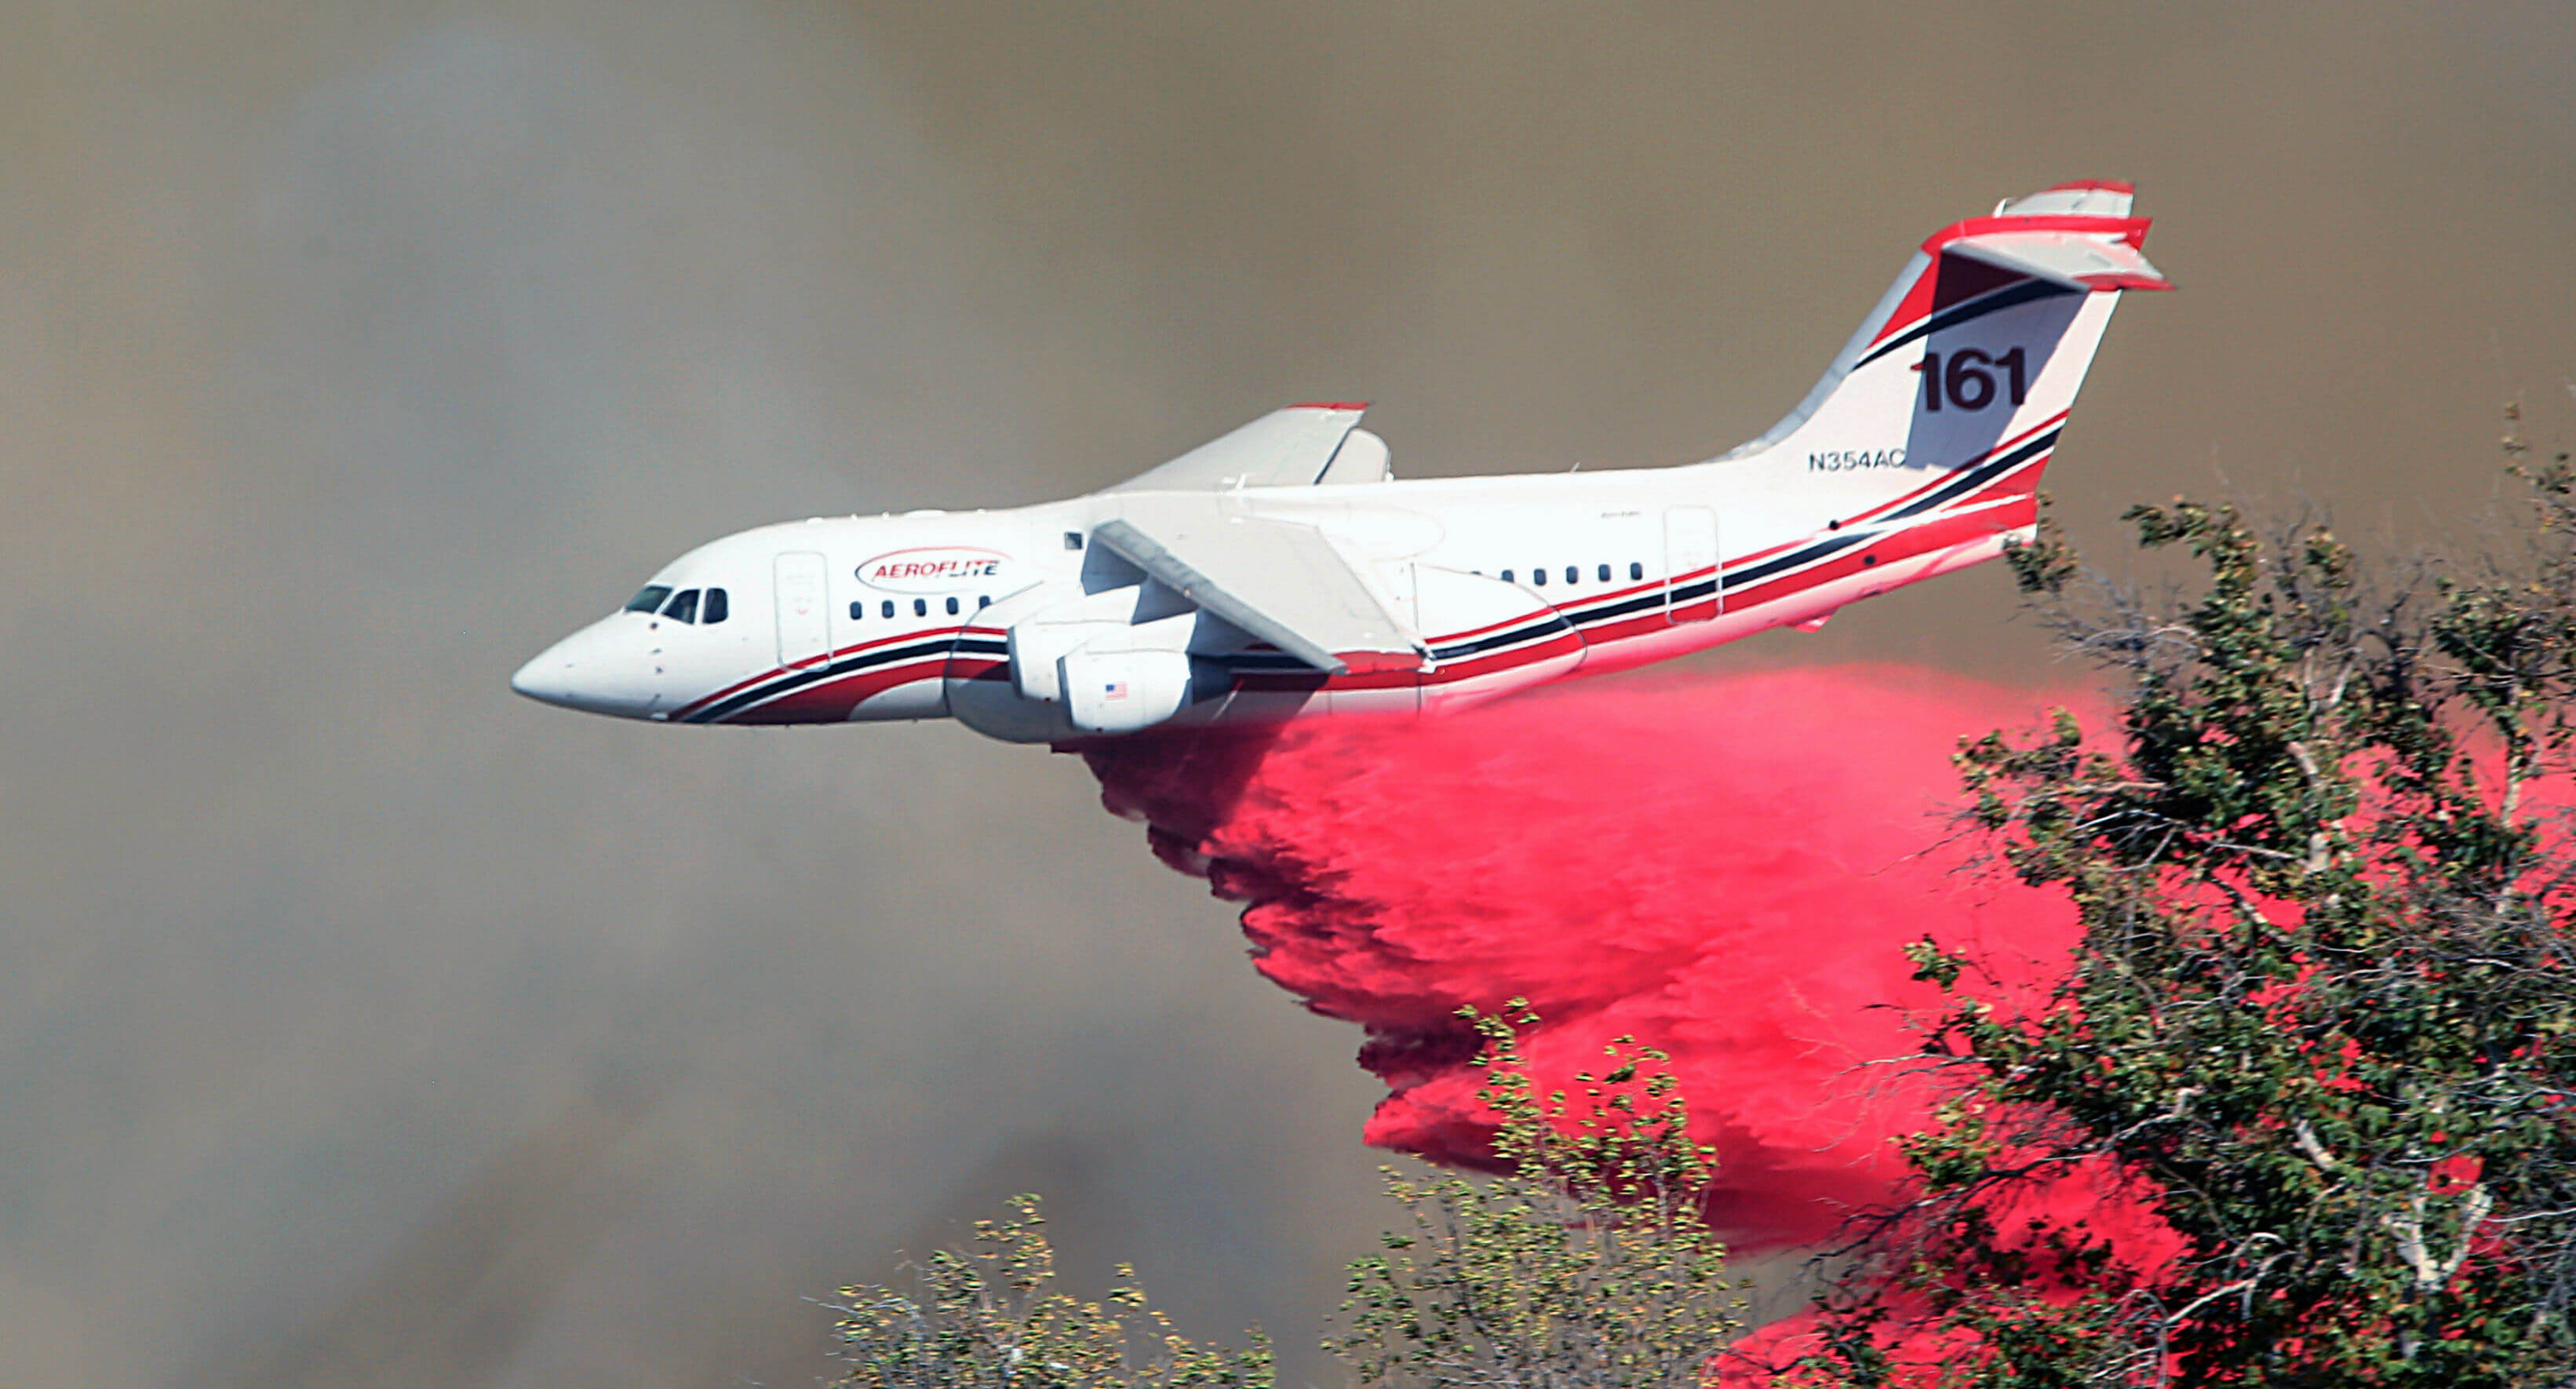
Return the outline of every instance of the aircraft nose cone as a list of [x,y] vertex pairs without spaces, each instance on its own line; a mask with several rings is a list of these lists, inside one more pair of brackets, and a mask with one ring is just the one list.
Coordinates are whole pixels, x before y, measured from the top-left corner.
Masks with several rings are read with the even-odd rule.
[[521,667],[511,678],[511,688],[523,696],[568,709],[625,718],[657,719],[663,716],[661,667],[646,630],[628,614],[618,614],[567,636]]
[[575,707],[577,685],[578,663],[567,649],[572,643],[563,640],[522,665],[510,678],[510,689],[523,696],[560,707]]

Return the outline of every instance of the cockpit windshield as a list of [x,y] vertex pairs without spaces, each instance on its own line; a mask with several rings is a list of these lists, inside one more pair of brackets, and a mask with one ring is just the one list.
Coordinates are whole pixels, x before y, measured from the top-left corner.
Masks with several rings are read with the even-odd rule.
[[692,589],[682,592],[670,602],[663,612],[664,617],[683,623],[695,623],[700,590]]
[[625,606],[624,611],[652,613],[658,611],[664,601],[670,597],[673,591],[670,586],[652,585],[644,588]]

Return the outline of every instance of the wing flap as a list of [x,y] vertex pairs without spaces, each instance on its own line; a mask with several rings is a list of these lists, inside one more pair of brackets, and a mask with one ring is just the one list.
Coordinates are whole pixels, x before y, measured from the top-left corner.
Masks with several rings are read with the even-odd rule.
[[1225,515],[1212,498],[1206,506],[1158,506],[1095,526],[1092,539],[1204,610],[1328,675],[1391,669],[1420,669],[1425,657],[1420,643],[1392,614],[1373,588],[1321,532],[1310,526],[1263,518]]

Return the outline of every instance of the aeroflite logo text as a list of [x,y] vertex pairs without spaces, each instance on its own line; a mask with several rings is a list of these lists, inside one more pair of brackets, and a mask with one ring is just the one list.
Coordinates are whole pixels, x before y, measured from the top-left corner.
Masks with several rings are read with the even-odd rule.
[[856,567],[855,576],[870,587],[892,592],[925,593],[952,591],[968,587],[996,585],[1002,575],[1008,557],[989,550],[955,547],[908,549],[874,557]]

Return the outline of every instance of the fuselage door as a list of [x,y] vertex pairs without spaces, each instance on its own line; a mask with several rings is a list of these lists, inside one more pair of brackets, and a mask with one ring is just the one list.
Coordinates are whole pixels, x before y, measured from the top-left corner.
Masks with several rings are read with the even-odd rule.
[[1666,591],[1668,621],[1675,624],[1715,619],[1720,609],[1719,542],[1717,516],[1710,508],[1685,506],[1668,508],[1665,513],[1665,555],[1668,584]]
[[773,563],[779,664],[783,667],[805,666],[828,657],[832,649],[826,563],[822,554],[811,552],[789,552],[778,555]]

